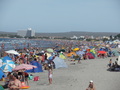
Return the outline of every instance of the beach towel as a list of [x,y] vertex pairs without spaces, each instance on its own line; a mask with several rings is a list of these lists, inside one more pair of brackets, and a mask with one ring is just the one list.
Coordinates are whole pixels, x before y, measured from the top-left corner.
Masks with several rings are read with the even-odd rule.
[[0,84],[0,90],[4,90],[4,89]]

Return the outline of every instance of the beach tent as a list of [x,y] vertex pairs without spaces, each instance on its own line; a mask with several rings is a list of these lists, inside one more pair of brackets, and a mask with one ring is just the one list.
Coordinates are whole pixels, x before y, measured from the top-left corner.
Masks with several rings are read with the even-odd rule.
[[50,53],[45,53],[47,54],[47,58],[48,60],[51,55]]
[[95,58],[92,53],[86,53],[86,55],[87,55],[89,59],[94,59]]
[[120,55],[118,51],[117,50],[113,50],[112,52],[115,56],[119,56]]
[[95,58],[95,54],[93,52],[89,52],[94,56]]
[[67,68],[68,67],[66,63],[65,64],[64,60],[56,56],[53,60],[54,64],[55,62],[55,67],[56,69],[61,68]]
[[[3,76],[6,77],[6,76],[0,68],[0,78],[1,80]],[[0,90],[1,90],[1,89],[0,88]]]
[[35,73],[39,72],[43,72],[42,67],[42,66],[38,61],[34,60],[29,63],[32,65],[37,66],[37,68],[35,68],[25,71],[27,72],[31,72]]
[[61,53],[60,52],[59,57],[62,59],[66,59],[66,57]]
[[89,51],[93,53],[96,54],[95,49],[96,48],[94,48]]

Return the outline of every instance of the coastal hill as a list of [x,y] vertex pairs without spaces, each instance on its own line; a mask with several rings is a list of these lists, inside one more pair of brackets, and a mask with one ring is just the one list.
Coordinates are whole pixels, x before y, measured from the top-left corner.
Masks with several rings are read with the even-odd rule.
[[81,36],[92,36],[96,37],[109,36],[111,35],[114,36],[120,33],[110,32],[91,32],[77,31],[72,31],[70,32],[66,32],[52,33],[36,33],[36,36],[44,36],[48,37],[52,36],[59,37],[70,37],[74,36],[74,35],[78,37]]
[[[120,33],[114,32],[92,32],[78,31],[72,31],[70,32],[65,32],[51,33],[38,33],[37,31],[35,35],[37,36],[44,37],[70,37],[74,36],[74,35],[78,37],[81,36],[92,36],[96,37],[109,36],[111,35],[114,36]],[[6,32],[0,31],[0,34],[6,34],[15,35],[18,33],[16,32]]]

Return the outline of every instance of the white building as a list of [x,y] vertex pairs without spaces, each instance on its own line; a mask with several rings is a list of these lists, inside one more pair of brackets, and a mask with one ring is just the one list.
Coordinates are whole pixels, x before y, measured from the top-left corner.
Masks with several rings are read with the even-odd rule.
[[24,37],[31,37],[35,36],[35,30],[33,30],[30,28],[26,29],[28,30],[18,30],[17,35]]
[[78,39],[78,37],[74,35],[75,36],[69,38],[73,39]]

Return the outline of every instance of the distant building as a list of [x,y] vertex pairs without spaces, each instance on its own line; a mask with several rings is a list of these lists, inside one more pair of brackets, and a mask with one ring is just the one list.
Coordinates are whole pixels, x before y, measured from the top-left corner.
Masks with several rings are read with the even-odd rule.
[[35,36],[35,30],[33,30],[30,28],[26,29],[28,30],[18,30],[17,35],[24,37],[31,37]]
[[74,35],[75,36],[69,38],[73,39],[78,39],[78,37]]

